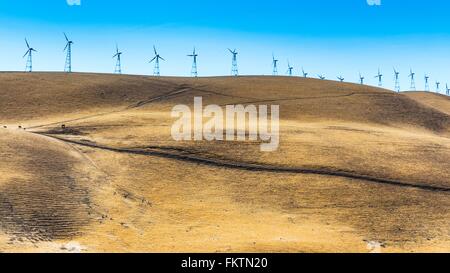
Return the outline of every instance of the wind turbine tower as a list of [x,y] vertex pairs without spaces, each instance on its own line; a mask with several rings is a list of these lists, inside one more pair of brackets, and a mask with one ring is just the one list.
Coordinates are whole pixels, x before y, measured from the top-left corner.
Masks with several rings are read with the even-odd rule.
[[302,66],[302,73],[304,78],[307,78],[308,77],[308,73],[306,72],[305,71]]
[[273,74],[274,76],[278,75],[278,69],[277,65],[279,61],[280,60],[275,59],[274,54],[273,57],[273,63],[272,61],[273,69]]
[[427,75],[426,74],[424,78],[425,80],[425,91],[429,91],[428,92],[430,91],[429,80],[430,77]]
[[32,72],[32,54],[33,52],[37,52],[34,48],[30,47],[29,43],[28,42],[26,38],[25,41],[27,46],[27,50],[25,54],[23,55],[23,59],[26,55],[27,56],[27,60],[26,67],[25,71],[28,72]]
[[394,67],[395,83],[395,91],[400,92],[400,82],[399,78],[400,72],[398,72]]
[[154,55],[155,54],[154,58],[149,61],[149,63],[155,62],[154,71],[154,76],[160,76],[160,62],[158,61],[162,60],[165,61],[165,59],[160,56],[157,51],[155,46],[153,47],[154,51]]
[[232,68],[231,72],[233,76],[237,76],[239,75],[238,68],[237,57],[238,53],[235,48],[233,51],[230,49],[228,49],[232,55]]
[[410,90],[414,91],[416,90],[415,79],[415,73],[411,70],[413,69],[410,69],[410,73],[409,77],[411,78],[411,83]]
[[198,77],[197,63],[197,59],[198,55],[196,52],[196,48],[194,46],[193,53],[189,55],[186,56],[191,57],[193,58],[193,62],[191,70],[191,76],[196,77]]
[[446,95],[449,96],[450,94],[450,89],[448,88],[448,84],[446,84]]
[[291,66],[289,60],[288,62],[288,68],[287,73],[290,77],[291,76],[293,75],[293,71],[294,67]]
[[72,72],[72,46],[73,42],[71,39],[70,41],[65,32],[64,34],[66,41],[66,45],[64,49],[67,53],[66,58],[65,64],[64,71],[70,73]]
[[378,70],[378,74],[374,77],[377,78],[378,78],[378,86],[381,87],[382,87],[382,79],[383,75],[381,73],[379,68]]
[[116,43],[116,54],[112,57],[117,59],[115,67],[115,73],[118,74],[122,74],[121,63],[121,56],[123,53],[119,51],[118,46]]

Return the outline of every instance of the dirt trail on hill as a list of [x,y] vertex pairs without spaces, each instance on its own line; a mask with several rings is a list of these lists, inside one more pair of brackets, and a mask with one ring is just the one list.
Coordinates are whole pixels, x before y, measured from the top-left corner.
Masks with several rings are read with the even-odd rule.
[[305,168],[299,167],[286,167],[234,161],[225,160],[216,158],[212,158],[202,157],[190,154],[186,154],[171,152],[166,149],[159,147],[154,147],[143,150],[137,149],[118,148],[106,146],[90,142],[85,142],[67,139],[47,134],[39,133],[35,133],[37,134],[59,140],[64,142],[92,148],[100,149],[114,152],[148,156],[155,156],[195,163],[216,167],[245,170],[249,171],[260,172],[286,173],[299,174],[314,174],[319,175],[340,177],[360,180],[372,183],[384,184],[394,186],[420,189],[422,190],[445,193],[450,192],[450,188],[428,185],[424,183],[414,183],[391,179],[374,177],[364,174],[360,174],[347,170],[334,170],[328,167]]
[[146,100],[140,101],[125,108],[98,114],[67,120],[45,124],[28,127],[27,129],[36,129],[49,126],[72,122],[79,121],[108,115],[122,112],[128,110],[141,107],[156,101],[160,101],[174,97],[184,93],[192,89],[191,87],[184,87],[180,88],[176,88],[168,93],[150,98]]

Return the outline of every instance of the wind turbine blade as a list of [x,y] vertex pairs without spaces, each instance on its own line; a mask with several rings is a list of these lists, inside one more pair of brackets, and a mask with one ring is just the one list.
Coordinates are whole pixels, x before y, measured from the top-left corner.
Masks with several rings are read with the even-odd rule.
[[29,51],[28,49],[25,54],[24,53],[23,58],[26,56],[28,56],[26,55],[30,52]]
[[155,46],[153,46],[154,51],[155,55],[157,55],[157,51]]
[[26,38],[25,37],[25,41],[28,49],[30,48],[29,44]]
[[161,57],[158,57],[162,60],[165,61],[165,59]]
[[153,62],[157,57],[155,56],[154,58],[149,61],[149,63]]
[[69,43],[67,43],[63,51],[67,51],[66,50],[69,45]]
[[69,42],[69,40],[65,32],[64,35],[67,42]]

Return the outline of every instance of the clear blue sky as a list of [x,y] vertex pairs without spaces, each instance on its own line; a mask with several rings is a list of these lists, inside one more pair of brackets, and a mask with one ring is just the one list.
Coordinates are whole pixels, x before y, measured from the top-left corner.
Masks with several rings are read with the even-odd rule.
[[22,57],[26,49],[24,41],[25,36],[39,52],[34,56],[34,70],[55,71],[64,69],[64,31],[75,41],[73,49],[73,66],[75,71],[113,72],[115,63],[112,58],[116,41],[123,52],[123,73],[138,74],[152,74],[153,66],[147,62],[152,56],[152,47],[154,43],[166,61],[161,64],[162,75],[189,76],[191,61],[186,55],[196,46],[199,53],[199,75],[230,75],[231,57],[226,48],[238,48],[240,74],[271,74],[272,51],[280,61],[280,73],[286,73],[288,58],[295,68],[295,73],[299,75],[302,65],[312,76],[321,73],[332,79],[341,74],[349,81],[357,81],[359,70],[365,75],[369,84],[377,84],[375,77],[379,66],[386,76],[384,82],[386,87],[393,88],[393,65],[401,71],[403,90],[410,86],[407,75],[411,66],[418,74],[417,86],[423,90],[423,76],[425,72],[430,74],[432,81],[450,82],[450,25],[449,21],[450,1],[438,0],[381,0],[381,6],[369,6],[366,0],[284,0],[270,1],[264,0],[222,1],[218,0],[170,1],[130,0],[126,1],[82,0],[80,6],[69,6],[66,0],[39,1],[25,0],[1,0],[0,5],[0,71],[24,70],[26,61]]

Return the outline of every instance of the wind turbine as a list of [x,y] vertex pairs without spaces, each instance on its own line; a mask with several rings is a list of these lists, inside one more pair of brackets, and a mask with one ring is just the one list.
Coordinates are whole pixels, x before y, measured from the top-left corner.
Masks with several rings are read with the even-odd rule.
[[289,60],[288,62],[288,68],[287,73],[290,77],[291,76],[293,75],[293,71],[294,67],[291,66]]
[[116,43],[116,54],[112,56],[114,57],[112,58],[117,58],[115,69],[115,73],[120,74],[122,74],[121,63],[121,56],[123,53],[119,51],[118,46]]
[[395,85],[395,91],[400,92],[400,83],[399,78],[400,72],[398,72],[395,68],[394,66]]
[[155,57],[148,62],[151,63],[154,61],[155,61],[154,72],[154,76],[160,76],[160,65],[159,61],[161,60],[165,61],[165,59],[160,56],[157,51],[155,46],[153,46]]
[[360,74],[362,73],[359,73],[359,78],[361,86],[362,85],[364,85],[364,81],[365,77]]
[[228,49],[232,55],[232,75],[234,76],[238,76],[239,73],[238,70],[237,57],[238,53],[235,48],[233,51],[230,49]]
[[343,82],[345,79],[341,76],[337,77],[337,79],[341,82]]
[[273,74],[274,76],[278,75],[278,70],[277,65],[279,61],[280,60],[275,59],[274,54],[273,55],[273,63],[272,61],[273,69]]
[[448,84],[446,84],[446,95],[449,96],[450,94],[450,89],[448,88]]
[[64,49],[64,51],[67,51],[66,59],[65,64],[64,71],[69,73],[72,72],[72,47],[73,41],[68,38],[65,32],[64,34],[66,41],[66,45]]
[[186,56],[191,57],[193,58],[193,62],[191,72],[191,76],[196,77],[198,77],[197,63],[197,59],[198,55],[196,52],[196,48],[194,46],[193,53],[189,55]]
[[440,85],[441,83],[437,81],[436,82],[436,92],[439,93],[440,91]]
[[319,77],[318,78],[321,80],[325,80],[327,78],[323,75],[321,74],[317,76]]
[[302,68],[302,73],[304,78],[307,78],[308,74],[308,73],[304,71],[303,66]]
[[429,80],[430,77],[427,75],[426,74],[424,78],[425,80],[425,91],[430,91]]
[[411,84],[410,88],[413,92],[414,91],[416,90],[415,79],[415,73],[411,70],[413,69],[410,69],[410,72],[409,76],[411,79]]
[[381,73],[379,68],[378,70],[378,74],[374,77],[377,78],[378,78],[378,86],[381,87],[382,87],[382,79],[383,75]]
[[32,54],[33,52],[37,52],[34,48],[30,47],[30,46],[28,42],[26,38],[25,41],[27,46],[27,50],[26,52],[23,56],[23,59],[25,56],[29,56],[27,57],[26,70],[24,71],[28,72],[32,72]]

